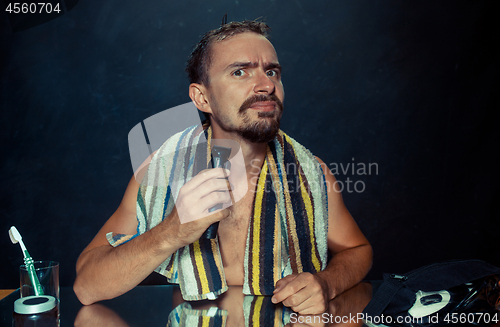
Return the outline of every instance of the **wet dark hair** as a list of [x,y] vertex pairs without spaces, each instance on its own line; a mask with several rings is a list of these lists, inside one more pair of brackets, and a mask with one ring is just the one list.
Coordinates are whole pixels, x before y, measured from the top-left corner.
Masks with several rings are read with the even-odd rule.
[[200,41],[195,46],[187,61],[186,70],[190,83],[195,83],[202,84],[208,87],[210,82],[208,72],[211,62],[211,47],[215,42],[219,42],[241,33],[248,32],[253,32],[268,38],[270,29],[264,22],[256,21],[250,21],[246,20],[241,22],[231,22],[223,25],[217,29],[212,30],[205,33]]

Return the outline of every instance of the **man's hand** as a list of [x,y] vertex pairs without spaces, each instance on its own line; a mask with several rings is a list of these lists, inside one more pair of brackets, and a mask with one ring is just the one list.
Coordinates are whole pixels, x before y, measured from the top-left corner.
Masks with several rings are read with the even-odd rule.
[[272,299],[272,303],[277,303],[282,302],[285,306],[289,307],[294,311],[302,315],[307,314],[320,314],[326,312],[328,305],[328,285],[326,281],[321,278],[318,274],[304,273],[299,274],[292,274],[281,279],[277,282]]
[[230,172],[221,168],[214,168],[201,171],[181,188],[175,203],[175,207],[168,219],[169,229],[173,238],[177,240],[176,245],[179,248],[192,243],[199,239],[204,231],[213,223],[229,216],[229,209],[217,210],[212,213],[208,210],[219,203],[231,203],[229,192],[230,185],[226,177]]

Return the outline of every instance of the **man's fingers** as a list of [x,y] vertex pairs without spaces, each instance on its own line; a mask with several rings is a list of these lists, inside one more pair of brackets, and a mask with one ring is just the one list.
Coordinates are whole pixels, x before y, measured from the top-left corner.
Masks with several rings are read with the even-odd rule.
[[207,220],[211,222],[210,225],[227,217],[227,215],[228,217],[230,212],[228,208],[224,208],[216,211],[215,212],[210,214],[207,216]]
[[278,303],[283,301],[300,290],[306,286],[301,280],[302,279],[297,277],[301,275],[297,275],[293,276],[291,275],[280,280],[277,284],[281,281],[287,284],[280,287],[278,291],[276,291],[271,299],[273,303]]
[[207,211],[214,206],[220,203],[228,203],[232,200],[229,194],[229,191],[225,190],[227,191],[214,191],[204,196],[198,201],[197,200],[196,206],[203,212],[208,212],[208,215],[212,213]]
[[226,176],[229,176],[230,172],[229,170],[221,168],[214,168],[212,169],[207,169],[202,171],[195,176],[188,182],[184,185],[185,191],[191,191],[196,189],[209,180],[213,179],[217,179],[222,181],[226,180]]
[[213,192],[205,196],[200,199],[195,197],[181,201],[177,201],[176,204],[177,212],[181,223],[185,223],[198,220],[204,218],[210,217],[209,221],[219,221],[229,215],[229,210],[225,209],[219,209],[209,213],[209,209],[220,203],[224,204],[229,203],[231,199],[228,191],[224,192]]
[[297,274],[291,274],[281,279],[276,282],[275,289],[273,292],[273,294],[277,293],[277,292],[294,279],[296,278]]
[[223,168],[215,168],[217,169],[206,170],[200,173],[181,188],[176,204],[177,206],[184,207],[191,211],[193,209],[193,205],[196,205],[197,209],[202,209],[196,211],[203,211],[207,210],[214,205],[218,203],[230,202],[229,189],[229,183],[223,176]]
[[293,309],[296,312],[300,312],[301,309],[304,309],[312,305],[312,304],[306,302],[313,296],[306,286],[297,292],[293,294],[292,294],[282,301],[282,304]]
[[272,302],[275,303],[282,302],[282,304],[301,314],[318,314],[326,311],[326,301],[324,296],[322,287],[311,273],[303,273],[288,278],[284,278],[278,281],[276,289],[272,298]]
[[[298,292],[289,297],[282,302],[284,306],[290,307],[294,311],[300,314],[316,314],[325,312],[324,304],[322,304],[322,298],[317,294],[312,292],[309,288],[305,287]],[[322,311],[318,310],[322,309]]]

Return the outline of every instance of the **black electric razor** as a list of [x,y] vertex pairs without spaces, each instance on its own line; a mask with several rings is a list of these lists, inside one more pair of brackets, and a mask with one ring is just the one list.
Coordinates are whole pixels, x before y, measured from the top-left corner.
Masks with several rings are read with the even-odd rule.
[[[224,168],[229,170],[231,164],[229,160],[229,157],[231,153],[231,148],[224,147],[220,146],[214,146],[211,151],[212,157],[212,164],[213,168]],[[218,228],[219,222],[215,222],[202,234],[201,238],[208,239],[213,239],[216,237]],[[219,203],[208,209],[210,213],[223,207],[223,203]]]

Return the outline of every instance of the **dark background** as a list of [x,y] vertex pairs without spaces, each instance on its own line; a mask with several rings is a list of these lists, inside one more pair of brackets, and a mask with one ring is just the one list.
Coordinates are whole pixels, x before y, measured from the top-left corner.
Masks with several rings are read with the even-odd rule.
[[498,217],[499,181],[499,82],[499,23],[492,1],[373,1],[241,1],[145,1],[116,0],[100,1],[81,0],[71,11],[42,25],[14,33],[3,7],[0,16],[1,31],[0,132],[0,239],[1,257],[0,288],[19,287],[18,266],[23,262],[19,246],[10,243],[7,232],[11,225],[16,225],[34,259],[53,259],[61,262],[60,286],[73,285],[77,257],[118,205],[132,173],[127,136],[132,127],[153,114],[189,101],[184,65],[191,48],[205,31],[219,26],[222,17],[227,11],[229,21],[264,17],[272,29],[272,40],[284,70],[283,80],[286,96],[282,128],[328,164],[377,164],[378,170],[366,175],[339,172],[337,179],[344,182],[351,181],[350,193],[345,184],[343,196],[347,206],[374,248],[374,264],[368,278],[379,279],[382,272],[404,272],[432,262],[464,258],[479,258],[500,266]]

